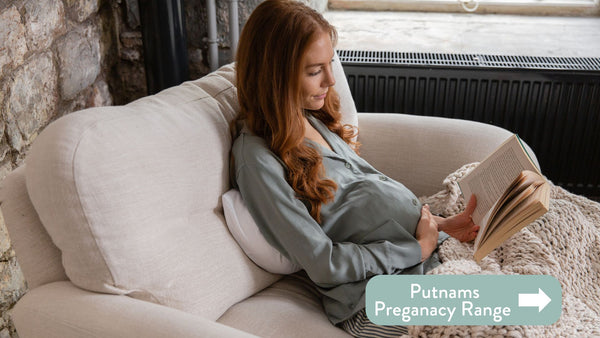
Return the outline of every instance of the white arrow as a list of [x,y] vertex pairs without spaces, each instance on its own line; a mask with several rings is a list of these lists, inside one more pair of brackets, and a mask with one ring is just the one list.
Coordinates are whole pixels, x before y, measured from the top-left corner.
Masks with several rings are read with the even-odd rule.
[[552,300],[539,288],[539,292],[536,294],[518,294],[518,307],[538,307],[540,313]]

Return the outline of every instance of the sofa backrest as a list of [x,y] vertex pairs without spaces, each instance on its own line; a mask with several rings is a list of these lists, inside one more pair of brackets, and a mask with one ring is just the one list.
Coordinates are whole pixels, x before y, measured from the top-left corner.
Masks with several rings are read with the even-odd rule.
[[236,114],[237,102],[233,81],[234,69],[230,66],[199,80],[181,85],[121,107],[94,108],[70,114],[52,123],[38,136],[26,160],[26,180],[30,198],[41,220],[53,241],[62,253],[63,266],[69,279],[79,287],[94,291],[126,295],[162,304],[213,319],[217,318],[230,306],[274,282],[279,277],[261,270],[247,258],[230,235],[224,222],[220,196],[229,189],[228,174],[229,152],[231,145],[229,123]]
[[[228,175],[229,153],[232,142],[229,125],[238,112],[233,65],[228,65],[198,80],[188,82],[123,106],[92,108],[67,115],[50,124],[36,139],[26,160],[25,175],[29,197],[47,232],[62,255],[62,264],[69,279],[79,287],[93,291],[126,295],[158,303],[215,320],[233,304],[248,297],[277,280],[279,276],[265,272],[248,259],[231,236],[225,224],[220,197],[229,187]],[[346,122],[357,122],[356,113],[340,63],[335,69]]]

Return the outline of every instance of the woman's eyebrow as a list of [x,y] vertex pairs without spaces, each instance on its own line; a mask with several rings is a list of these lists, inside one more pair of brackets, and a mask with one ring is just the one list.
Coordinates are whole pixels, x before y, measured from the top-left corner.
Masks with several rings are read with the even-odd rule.
[[[322,66],[328,63],[329,62],[324,62],[326,63],[316,63],[307,65],[306,68],[320,66]],[[333,56],[329,61],[330,62],[332,62],[334,58]]]

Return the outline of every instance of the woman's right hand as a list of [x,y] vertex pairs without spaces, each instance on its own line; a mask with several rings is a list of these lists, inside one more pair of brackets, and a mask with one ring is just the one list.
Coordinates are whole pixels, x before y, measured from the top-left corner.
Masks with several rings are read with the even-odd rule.
[[434,218],[429,209],[429,205],[424,205],[421,210],[421,217],[417,225],[415,236],[419,243],[421,247],[421,262],[427,259],[435,249],[437,247],[438,235],[438,226]]

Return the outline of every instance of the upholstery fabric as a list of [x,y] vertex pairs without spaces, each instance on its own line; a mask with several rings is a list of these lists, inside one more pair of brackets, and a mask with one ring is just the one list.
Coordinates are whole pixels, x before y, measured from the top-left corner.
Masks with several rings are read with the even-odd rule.
[[[399,114],[389,114],[365,113],[359,115],[360,134],[358,140],[362,144],[360,151],[362,157],[383,173],[404,184],[417,196],[429,195],[439,191],[440,184],[449,172],[457,169],[466,163],[482,160],[511,135],[509,131],[498,127],[477,122],[455,119]],[[533,160],[537,165],[537,160],[534,156]]]
[[230,138],[229,122],[234,116],[237,102],[233,85],[233,67],[229,66],[210,76],[172,88],[122,107],[105,107],[72,113],[52,123],[39,135],[27,159],[26,176],[29,195],[45,227],[62,254],[65,270],[70,280],[79,287],[93,291],[128,295],[213,319],[217,318],[233,304],[259,291],[279,278],[260,269],[249,260],[231,237],[225,225],[220,197],[229,187],[228,177]]
[[351,337],[347,333],[331,324],[323,311],[319,295],[309,283],[307,277],[301,273],[288,275],[268,288],[253,296],[231,307],[217,322],[224,324],[261,337],[286,337],[290,338],[319,337]]
[[7,229],[20,266],[29,288],[31,289],[44,284],[56,281],[67,280],[61,261],[61,252],[52,242],[40,221],[27,193],[25,178],[25,167],[21,166],[13,171],[0,183],[0,205]]
[[64,338],[69,337],[96,337],[125,338],[136,337],[153,338],[176,337],[196,338],[209,337],[247,338],[255,336],[189,313],[128,297],[95,293],[81,289],[66,281],[61,281],[44,285],[32,290],[23,297],[15,307],[12,316],[20,337]]

